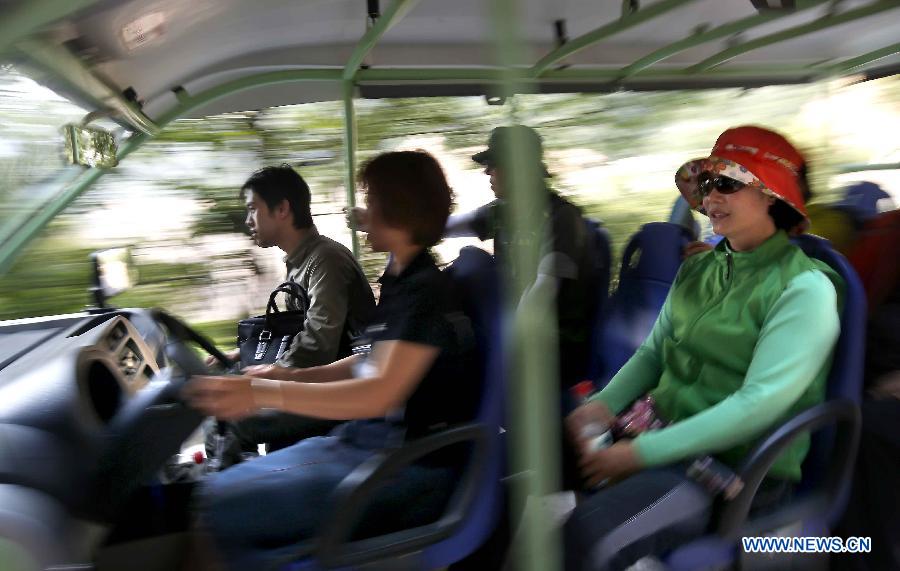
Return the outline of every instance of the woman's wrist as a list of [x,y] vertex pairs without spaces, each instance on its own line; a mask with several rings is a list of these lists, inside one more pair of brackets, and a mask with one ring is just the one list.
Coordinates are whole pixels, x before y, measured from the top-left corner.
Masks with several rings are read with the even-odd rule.
[[282,389],[282,381],[271,379],[251,378],[251,389],[254,406],[258,409],[268,408],[271,409],[282,409],[284,405],[284,399]]

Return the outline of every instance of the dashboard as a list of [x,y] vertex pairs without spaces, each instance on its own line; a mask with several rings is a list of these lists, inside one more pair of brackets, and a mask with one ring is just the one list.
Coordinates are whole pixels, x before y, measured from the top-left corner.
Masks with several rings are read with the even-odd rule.
[[102,324],[94,342],[81,348],[77,367],[76,380],[82,397],[101,423],[107,423],[114,417],[126,399],[144,388],[159,371],[153,349],[127,317],[119,315]]
[[96,429],[110,422],[125,402],[148,386],[159,373],[164,360],[165,332],[147,310],[115,310],[99,314],[75,314],[53,318],[0,323],[0,401],[0,422],[22,423],[42,428],[58,427],[62,424],[73,423],[84,429]]
[[152,310],[126,309],[94,314],[85,313],[42,319],[0,323],[0,395],[0,486],[15,485],[40,492],[59,502],[70,514],[93,521],[110,521],[121,511],[133,492],[150,480],[204,420],[201,414],[180,402],[180,390],[186,379],[178,367],[169,367],[164,355],[171,338]]

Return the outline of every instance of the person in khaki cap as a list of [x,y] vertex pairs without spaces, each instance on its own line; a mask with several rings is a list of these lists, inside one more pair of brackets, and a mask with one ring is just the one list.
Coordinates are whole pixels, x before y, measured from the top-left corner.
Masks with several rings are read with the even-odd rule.
[[517,164],[529,171],[546,200],[541,226],[522,238],[541,250],[541,259],[532,287],[550,287],[555,291],[558,327],[560,378],[562,387],[568,387],[583,379],[586,373],[591,327],[596,305],[598,281],[597,252],[579,208],[551,190],[548,181],[552,177],[544,163],[542,139],[534,129],[521,125],[495,127],[490,136],[487,149],[473,155],[472,160],[484,167],[496,200],[471,212],[452,216],[448,222],[445,237],[476,236],[482,240],[493,239],[495,255],[502,260],[509,252],[512,237],[504,224],[502,213],[509,197],[516,190],[510,187],[508,169],[502,164],[513,148],[522,153]]

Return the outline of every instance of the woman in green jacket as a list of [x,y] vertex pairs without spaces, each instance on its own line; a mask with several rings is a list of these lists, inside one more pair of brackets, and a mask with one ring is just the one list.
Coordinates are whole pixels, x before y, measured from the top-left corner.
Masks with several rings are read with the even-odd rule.
[[[705,533],[714,496],[687,475],[686,466],[695,458],[711,455],[724,464],[734,466],[763,435],[794,414],[823,401],[833,347],[839,334],[838,293],[842,287],[840,278],[825,264],[809,258],[788,240],[788,233],[801,231],[809,225],[804,205],[806,164],[802,155],[781,135],[759,127],[738,127],[721,134],[709,157],[685,163],[676,176],[677,186],[692,207],[709,216],[714,231],[724,238],[715,249],[690,257],[684,262],[651,333],[607,386],[569,416],[566,422],[579,450],[582,474],[589,486],[612,482],[578,506],[566,525],[566,569],[624,569],[642,556],[662,553]],[[598,450],[593,449],[586,428],[594,422],[609,425],[637,399],[649,393],[659,415],[668,425]],[[784,500],[801,474],[801,465],[809,447],[808,436],[796,439],[770,470],[758,497],[772,505]]]

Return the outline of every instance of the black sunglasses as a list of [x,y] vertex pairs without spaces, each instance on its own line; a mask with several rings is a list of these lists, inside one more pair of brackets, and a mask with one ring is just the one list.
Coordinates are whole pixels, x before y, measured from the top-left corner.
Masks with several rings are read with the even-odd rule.
[[708,171],[703,171],[698,176],[698,192],[701,198],[708,196],[714,189],[722,194],[732,194],[744,188],[746,184],[730,177],[719,175],[715,175]]

